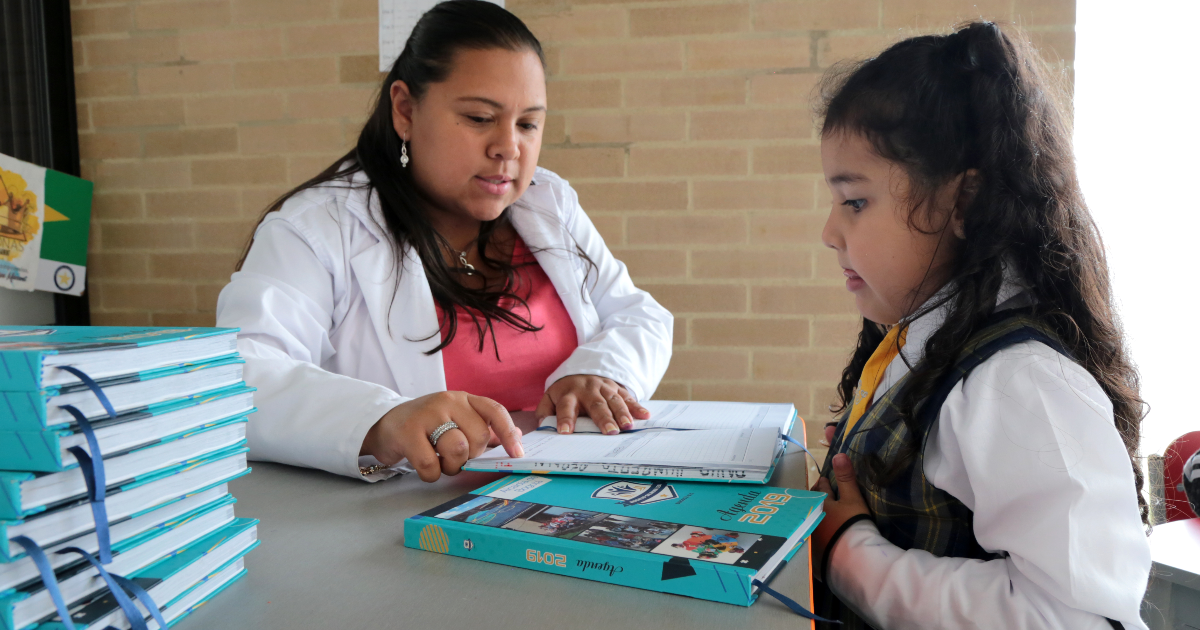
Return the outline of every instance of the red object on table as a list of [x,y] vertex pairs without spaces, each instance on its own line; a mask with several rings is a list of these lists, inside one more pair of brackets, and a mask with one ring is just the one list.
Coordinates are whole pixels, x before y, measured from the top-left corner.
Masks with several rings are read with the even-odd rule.
[[1182,436],[1170,444],[1164,454],[1164,468],[1163,472],[1164,488],[1163,494],[1166,510],[1166,521],[1170,522],[1195,518],[1199,516],[1192,509],[1183,488],[1183,467],[1185,462],[1200,449],[1200,431],[1193,431]]

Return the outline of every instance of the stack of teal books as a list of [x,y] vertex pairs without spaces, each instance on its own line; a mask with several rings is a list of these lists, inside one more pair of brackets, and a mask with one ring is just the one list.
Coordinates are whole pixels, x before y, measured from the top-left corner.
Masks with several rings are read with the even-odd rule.
[[253,389],[245,385],[234,329],[121,327],[0,327],[0,630],[122,628],[163,628],[174,624],[245,574],[242,557],[257,545],[257,520],[236,518],[227,483],[247,473],[246,425],[253,408]]

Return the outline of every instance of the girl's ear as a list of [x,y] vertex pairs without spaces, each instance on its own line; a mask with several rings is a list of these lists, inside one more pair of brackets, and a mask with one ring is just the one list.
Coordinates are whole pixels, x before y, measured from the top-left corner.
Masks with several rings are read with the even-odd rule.
[[405,81],[396,80],[390,87],[391,108],[393,128],[402,140],[408,140],[411,130],[414,101]]
[[958,177],[957,187],[958,193],[951,219],[951,225],[954,235],[960,240],[965,239],[965,232],[964,227],[965,221],[964,212],[972,203],[981,186],[981,179],[978,169],[968,169]]

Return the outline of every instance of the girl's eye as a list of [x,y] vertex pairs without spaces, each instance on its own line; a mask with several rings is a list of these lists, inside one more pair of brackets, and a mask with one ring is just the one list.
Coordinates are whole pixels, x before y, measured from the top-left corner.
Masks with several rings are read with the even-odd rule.
[[866,201],[865,199],[850,199],[845,201],[841,204],[852,208],[856,211],[860,211],[865,205]]

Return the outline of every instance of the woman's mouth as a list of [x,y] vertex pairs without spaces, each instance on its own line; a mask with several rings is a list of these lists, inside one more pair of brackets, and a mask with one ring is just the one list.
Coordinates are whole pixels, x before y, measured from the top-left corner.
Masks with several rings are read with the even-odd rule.
[[865,283],[859,275],[853,269],[844,269],[843,275],[847,278],[846,283],[846,287],[849,291],[854,292],[866,286]]
[[509,177],[501,175],[491,175],[487,176],[477,176],[473,179],[480,186],[484,192],[494,195],[503,195],[509,192],[511,188],[513,180]]

